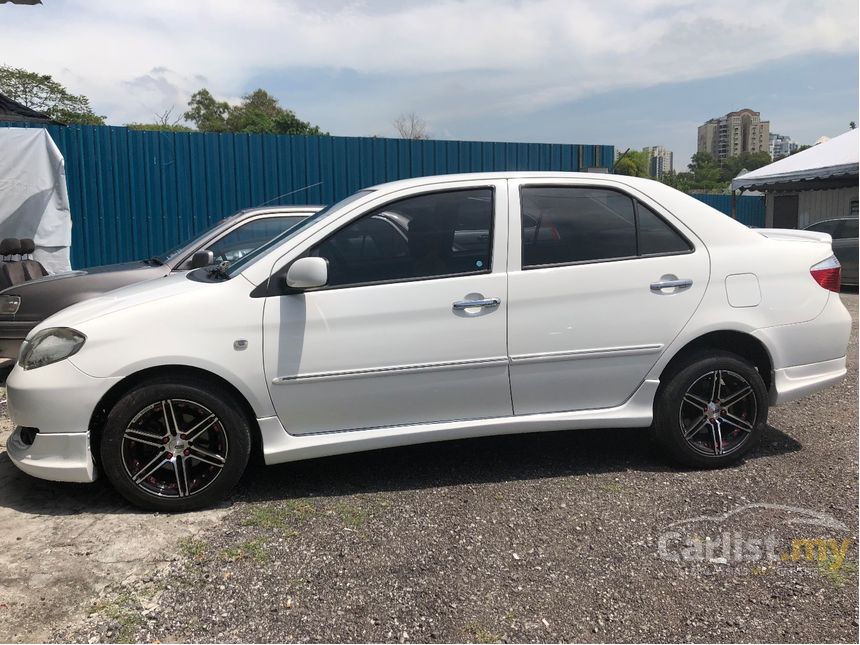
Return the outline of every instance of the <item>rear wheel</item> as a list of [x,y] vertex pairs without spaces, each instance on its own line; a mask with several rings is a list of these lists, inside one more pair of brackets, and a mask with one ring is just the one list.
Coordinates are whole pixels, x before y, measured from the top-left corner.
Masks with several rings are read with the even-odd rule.
[[140,385],[124,396],[108,414],[100,448],[101,461],[105,474],[117,490],[132,503],[148,509],[163,511],[187,511],[209,506],[225,497],[242,475],[250,455],[250,427],[238,404],[229,393],[212,384],[194,380],[155,380]]
[[657,438],[673,459],[685,465],[697,467],[717,467],[737,461],[757,443],[766,425],[768,409],[767,391],[762,378],[754,366],[739,356],[726,352],[710,352],[692,356],[673,373],[659,390],[655,404],[655,429]]

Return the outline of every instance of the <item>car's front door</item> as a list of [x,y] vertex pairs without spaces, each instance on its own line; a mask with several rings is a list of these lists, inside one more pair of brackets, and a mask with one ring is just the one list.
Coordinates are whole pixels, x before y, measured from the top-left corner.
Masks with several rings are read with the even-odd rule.
[[554,183],[510,182],[511,222],[509,293],[509,342],[512,395],[515,415],[611,407],[622,404],[638,387],[663,350],[685,325],[702,299],[709,278],[709,261],[706,249],[682,224],[641,195],[631,194],[609,183],[565,180]]
[[512,415],[506,348],[507,281],[506,276],[507,224],[507,197],[504,182],[457,182],[420,192],[412,191],[367,209],[331,234],[308,242],[302,253],[327,259],[330,279],[324,289],[267,297],[264,314],[264,364],[272,399],[279,418],[292,435]]

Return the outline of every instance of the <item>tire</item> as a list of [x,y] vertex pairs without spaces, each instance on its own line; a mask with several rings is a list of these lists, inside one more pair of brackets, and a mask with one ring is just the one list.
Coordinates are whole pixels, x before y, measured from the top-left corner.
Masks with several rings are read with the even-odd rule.
[[249,459],[251,443],[250,424],[235,397],[221,387],[207,381],[188,378],[160,378],[140,384],[120,399],[107,415],[99,451],[102,470],[116,490],[131,503],[145,509],[166,512],[183,512],[208,507],[222,500],[241,478]]
[[654,427],[656,438],[673,460],[683,465],[698,468],[715,468],[737,462],[753,448],[759,440],[766,426],[768,409],[768,393],[761,375],[749,361],[729,352],[712,351],[693,354],[673,371],[659,389],[655,402]]

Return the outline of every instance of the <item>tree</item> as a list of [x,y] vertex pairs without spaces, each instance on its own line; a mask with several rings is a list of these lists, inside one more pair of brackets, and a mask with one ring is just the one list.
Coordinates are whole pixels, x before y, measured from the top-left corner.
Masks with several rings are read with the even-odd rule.
[[856,129],[856,122],[852,121],[849,123],[849,127],[851,130]]
[[207,89],[203,88],[193,94],[189,102],[187,111],[183,115],[184,119],[193,123],[198,131],[217,132],[227,131],[226,118],[231,106],[225,101],[217,101]]
[[398,133],[401,138],[415,140],[427,140],[432,137],[427,128],[427,123],[420,117],[413,112],[406,114],[402,114],[395,119],[393,124]]
[[30,108],[43,113],[51,118],[66,124],[93,125],[104,125],[104,117],[94,113],[86,96],[71,94],[64,86],[49,75],[44,75],[3,64],[0,68],[0,92],[12,99]]
[[641,177],[650,177],[649,163],[650,161],[649,155],[644,151],[638,151],[629,149],[619,157],[614,168],[614,173],[623,175]]
[[155,123],[130,123],[125,125],[130,129],[137,130],[161,131],[178,132],[189,132],[193,129],[180,123],[181,117],[172,118],[173,106],[159,114],[155,114]]
[[217,101],[206,88],[194,93],[189,103],[188,109],[183,115],[185,119],[194,123],[198,130],[213,132],[238,132],[301,135],[329,135],[318,127],[298,118],[293,111],[281,107],[277,99],[263,89],[258,89],[242,97],[240,105],[232,106],[225,101]]

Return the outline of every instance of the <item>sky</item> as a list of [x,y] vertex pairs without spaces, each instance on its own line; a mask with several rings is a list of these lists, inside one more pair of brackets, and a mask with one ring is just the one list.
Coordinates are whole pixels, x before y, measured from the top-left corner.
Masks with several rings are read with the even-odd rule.
[[231,102],[261,86],[297,115],[339,136],[395,136],[393,121],[403,112],[419,114],[435,137],[447,139],[612,144],[621,149],[663,144],[675,152],[675,167],[682,169],[696,149],[696,127],[708,119],[745,106],[761,112],[772,129],[803,144],[842,133],[858,116],[858,7],[856,0],[602,0],[419,0],[138,0],[44,0],[41,6],[0,5],[0,63],[52,75],[75,93],[85,94],[109,123],[151,122],[168,108],[181,115],[191,94],[202,87]]

